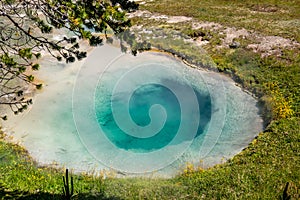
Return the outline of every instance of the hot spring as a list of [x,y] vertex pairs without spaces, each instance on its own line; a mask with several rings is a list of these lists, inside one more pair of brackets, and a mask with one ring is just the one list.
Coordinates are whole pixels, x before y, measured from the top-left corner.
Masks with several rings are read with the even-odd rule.
[[186,163],[193,163],[202,167],[208,167],[222,162],[238,153],[249,144],[258,133],[264,128],[255,99],[239,87],[230,79],[215,72],[196,69],[187,66],[179,60],[165,54],[152,52],[141,53],[136,56],[121,53],[119,48],[108,45],[104,45],[95,49],[86,60],[72,64],[58,64],[53,58],[45,57],[42,61],[43,68],[38,73],[37,77],[44,81],[44,89],[34,97],[34,103],[31,109],[19,116],[11,116],[10,120],[4,124],[7,132],[24,145],[34,159],[42,165],[55,163],[59,166],[72,169],[76,172],[99,172],[103,170],[111,170],[123,175],[149,175],[169,177],[178,173],[185,167]]

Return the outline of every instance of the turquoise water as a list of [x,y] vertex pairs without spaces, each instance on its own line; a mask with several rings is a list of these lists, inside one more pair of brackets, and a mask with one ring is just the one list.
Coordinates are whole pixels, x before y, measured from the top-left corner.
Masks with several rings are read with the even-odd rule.
[[[110,95],[107,96],[104,101],[97,101],[99,99],[98,95],[103,97],[103,93],[99,87],[96,93],[96,105],[97,119],[106,136],[113,144],[122,149],[142,153],[154,151],[162,148],[169,144],[176,135],[182,120],[189,121],[195,121],[191,114],[181,117],[180,103],[172,91],[160,84],[150,84],[148,85],[143,85],[136,89],[130,99],[129,108],[130,116],[137,125],[145,127],[150,124],[151,120],[149,113],[151,106],[155,104],[161,105],[165,110],[168,115],[165,123],[162,129],[158,133],[151,137],[144,138],[136,137],[129,135],[121,129],[115,121],[112,113],[111,104],[112,100],[116,106],[115,109],[120,109],[127,103],[126,98],[122,98],[122,96],[127,96],[131,94],[123,94],[118,98],[111,99]],[[198,117],[199,122],[196,137],[201,134],[205,134],[204,130],[210,120],[211,114],[211,100],[208,91],[200,91],[193,89],[197,98],[200,114]],[[174,87],[180,88],[184,91],[184,86],[180,85],[180,83],[173,80],[161,80],[161,82],[169,81]],[[129,124],[125,124],[129,126],[125,129],[135,130]],[[154,118],[161,118],[161,114],[157,114]],[[150,132],[156,132],[153,128]],[[141,135],[144,133],[138,133],[135,135]]]
[[256,100],[250,95],[242,91],[232,80],[217,73],[190,68],[178,60],[164,54],[149,52],[140,53],[135,57],[128,54],[122,54],[119,49],[108,45],[94,49],[86,61],[68,65],[62,64],[58,65],[55,60],[46,60],[37,77],[45,81],[44,91],[36,95],[33,106],[24,115],[12,116],[8,122],[6,132],[11,132],[14,137],[25,146],[36,161],[41,164],[50,164],[54,162],[61,166],[67,167],[77,172],[88,172],[92,171],[97,173],[101,170],[113,170],[128,175],[142,175],[157,174],[157,176],[170,177],[181,171],[188,162],[197,165],[201,162],[201,167],[209,167],[222,162],[238,153],[249,144],[258,133],[263,130],[263,126]]

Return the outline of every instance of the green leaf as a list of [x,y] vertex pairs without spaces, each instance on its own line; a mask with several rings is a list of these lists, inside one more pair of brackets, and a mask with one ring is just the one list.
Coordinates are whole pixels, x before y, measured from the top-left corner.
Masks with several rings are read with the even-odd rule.
[[25,66],[21,66],[19,67],[18,68],[20,73],[21,73],[25,72],[26,68]]
[[5,116],[0,117],[2,118],[2,120],[6,121],[8,118],[6,114]]
[[[36,87],[36,89],[41,89],[42,88],[42,84],[37,84]],[[29,100],[28,103],[31,104],[32,104],[32,100]]]
[[34,54],[36,58],[37,59],[41,58],[41,53],[38,53]]
[[89,44],[92,46],[96,46],[102,43],[103,40],[99,37],[95,36],[92,36],[89,41]]
[[8,67],[14,67],[17,65],[17,61],[16,63],[13,58],[10,57],[6,54],[5,54],[1,56],[1,61]]
[[39,70],[40,65],[38,64],[34,64],[32,67],[33,70]]
[[70,44],[71,42],[72,44],[76,42],[77,41],[76,37],[73,37],[68,40],[70,40]]
[[66,60],[67,63],[71,63],[75,62],[75,57],[71,56],[69,56]]
[[77,48],[79,48],[79,44],[78,43],[74,44],[71,48],[79,49]]
[[33,75],[29,75],[28,77],[27,75],[27,79],[31,82],[34,80],[34,76]]
[[23,91],[21,90],[17,92],[17,95],[18,97],[23,96]]
[[32,55],[31,48],[23,48],[25,49],[20,49],[19,52],[19,54],[21,57],[31,59],[32,57]]

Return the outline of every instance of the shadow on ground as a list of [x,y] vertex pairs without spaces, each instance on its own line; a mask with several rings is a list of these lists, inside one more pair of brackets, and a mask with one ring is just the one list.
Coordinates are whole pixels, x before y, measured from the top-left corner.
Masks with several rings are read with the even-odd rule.
[[[0,185],[0,199],[2,200],[10,199],[35,200],[41,200],[39,199],[46,200],[62,200],[67,199],[61,194],[53,194],[49,193],[39,192],[32,194],[28,192],[15,190],[12,191],[7,189]],[[121,200],[120,198],[114,197],[104,197],[104,195],[100,193],[98,194],[90,194],[85,193],[81,194],[76,194],[72,199],[77,200],[75,199],[94,200]]]

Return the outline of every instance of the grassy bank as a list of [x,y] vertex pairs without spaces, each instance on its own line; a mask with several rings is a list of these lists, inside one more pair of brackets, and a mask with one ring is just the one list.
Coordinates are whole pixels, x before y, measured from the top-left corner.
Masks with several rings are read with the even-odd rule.
[[[144,179],[138,178],[132,179],[122,179],[108,178],[104,180],[85,175],[78,175],[74,176],[74,186],[75,194],[74,199],[178,199],[182,198],[187,199],[196,199],[200,198],[215,199],[276,199],[282,196],[285,185],[289,182],[288,194],[296,200],[299,196],[300,172],[299,145],[299,118],[292,118],[273,122],[265,132],[260,134],[258,138],[252,142],[248,148],[228,162],[207,170],[199,170],[190,168],[176,178],[168,180],[158,179]],[[0,195],[2,199],[61,199],[63,183],[62,179],[63,171],[46,168],[38,168],[28,156],[26,151],[18,146],[6,143],[1,140],[0,145],[1,164],[0,162]]]
[[[219,165],[207,170],[195,169],[191,166],[182,174],[172,179],[165,180],[161,179],[129,178],[125,179],[105,178],[96,178],[86,175],[74,175],[75,199],[235,199],[281,199],[287,181],[289,185],[287,193],[294,199],[300,199],[300,84],[300,50],[296,48],[290,48],[280,49],[280,55],[276,54],[262,57],[260,52],[254,52],[246,46],[252,43],[252,38],[238,38],[240,48],[217,48],[223,36],[216,31],[203,30],[208,38],[209,43],[203,47],[211,57],[217,65],[218,70],[232,77],[244,87],[256,94],[264,106],[268,125],[265,131],[258,136],[246,149],[225,164]],[[243,28],[264,35],[276,35],[296,41],[300,41],[299,35],[300,1],[267,1],[230,1],[218,0],[212,1],[180,0],[176,1],[164,0],[151,2],[141,5],[141,9],[167,15],[182,15],[192,17],[196,20],[203,21],[216,22],[229,27]],[[25,150],[18,146],[10,144],[0,139],[0,198],[5,199],[62,199],[62,183],[63,170],[56,170],[48,168],[38,168],[28,156]],[[159,27],[170,33],[176,31],[183,35],[191,35],[199,30],[194,30],[191,25],[187,23],[167,24],[163,22],[135,17],[134,22],[147,28]],[[154,45],[160,44],[162,48],[170,48],[178,54],[193,56],[194,51],[179,40],[175,42],[167,43],[158,39],[152,41]]]

